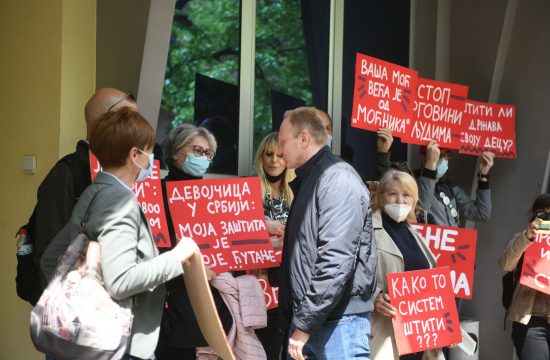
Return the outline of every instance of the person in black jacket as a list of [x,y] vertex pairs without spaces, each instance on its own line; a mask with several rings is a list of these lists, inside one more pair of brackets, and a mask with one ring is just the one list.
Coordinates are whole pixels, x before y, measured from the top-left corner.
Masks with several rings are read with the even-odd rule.
[[[209,166],[211,161],[215,154],[217,146],[216,140],[211,132],[203,127],[199,127],[189,124],[184,124],[172,129],[165,143],[165,158],[169,173],[163,181],[163,195],[171,243],[172,247],[176,245],[177,241],[169,211],[165,184],[169,181],[190,180],[197,180],[202,179]],[[155,352],[156,360],[189,359],[196,359],[195,348],[208,345],[202,334],[191,305],[183,279],[179,277],[170,281],[166,284],[167,294],[158,344]],[[227,333],[233,325],[231,315],[217,289],[211,288],[213,297],[224,329]]]
[[368,339],[370,332],[370,319],[373,308],[371,299],[375,282],[376,248],[372,235],[372,214],[368,190],[358,174],[350,165],[331,153],[327,143],[327,133],[314,108],[299,108],[286,112],[279,133],[279,150],[288,167],[295,168],[297,178],[291,183],[294,197],[285,231],[279,304],[283,321],[288,327],[288,352],[293,359],[315,358],[324,359],[370,358]]
[[[37,193],[36,218],[36,227],[33,231],[35,244],[34,261],[38,269],[42,255],[52,240],[68,221],[73,208],[84,189],[91,183],[88,140],[81,140],[77,143],[75,152],[69,155],[71,162],[59,161],[50,171],[39,187]],[[96,121],[106,112],[124,107],[128,107],[137,110],[137,106],[133,96],[113,88],[101,88],[92,95],[86,104],[84,112],[87,132],[86,139],[89,137],[92,128]],[[44,289],[47,284],[46,279],[40,271],[41,283]]]

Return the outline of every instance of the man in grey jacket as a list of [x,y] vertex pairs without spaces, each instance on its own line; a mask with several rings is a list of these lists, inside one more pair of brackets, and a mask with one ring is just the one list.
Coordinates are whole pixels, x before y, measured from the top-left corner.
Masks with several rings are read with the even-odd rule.
[[288,352],[293,359],[316,358],[320,359],[353,358],[369,359],[370,354],[368,339],[370,332],[370,317],[373,307],[370,299],[375,285],[376,247],[372,233],[372,223],[369,193],[360,177],[350,165],[331,153],[327,143],[327,133],[314,108],[298,108],[287,112],[279,132],[279,150],[289,168],[295,168],[297,177],[291,184],[294,198],[285,232],[279,304],[284,323],[288,325]]

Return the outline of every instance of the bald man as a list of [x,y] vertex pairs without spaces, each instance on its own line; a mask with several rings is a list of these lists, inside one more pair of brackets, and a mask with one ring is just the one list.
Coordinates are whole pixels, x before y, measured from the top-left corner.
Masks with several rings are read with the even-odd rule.
[[[51,241],[66,223],[69,218],[73,208],[81,193],[91,182],[89,159],[89,148],[87,140],[81,140],[77,143],[75,152],[67,155],[57,162],[40,185],[37,192],[37,202],[35,210],[35,229],[30,229],[30,234],[34,237],[35,245],[34,262],[38,270],[42,255]],[[103,88],[96,91],[88,101],[85,107],[85,116],[87,131],[87,139],[95,122],[105,113],[125,106],[137,109],[136,102],[132,95],[113,88]],[[41,277],[42,290],[47,284],[42,272],[39,272]]]

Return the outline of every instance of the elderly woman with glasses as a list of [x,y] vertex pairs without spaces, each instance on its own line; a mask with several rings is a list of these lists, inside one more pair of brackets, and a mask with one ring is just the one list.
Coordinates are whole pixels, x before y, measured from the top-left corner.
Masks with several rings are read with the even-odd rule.
[[[199,127],[189,124],[184,124],[178,126],[171,131],[165,143],[165,157],[169,172],[162,183],[164,200],[169,232],[172,245],[176,244],[177,240],[171,219],[166,194],[166,181],[193,180],[202,179],[208,168],[215,153],[217,146],[216,139],[210,131],[203,127]],[[208,345],[201,332],[190,302],[183,279],[179,277],[167,283],[167,295],[159,340],[155,354],[157,360],[180,359],[196,359],[195,348]],[[211,288],[214,300],[223,326],[227,333],[233,324],[231,316],[217,289]]]

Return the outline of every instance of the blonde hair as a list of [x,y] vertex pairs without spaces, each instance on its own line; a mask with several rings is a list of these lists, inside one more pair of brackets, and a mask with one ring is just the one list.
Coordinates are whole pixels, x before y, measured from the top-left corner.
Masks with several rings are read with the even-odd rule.
[[388,188],[394,181],[398,181],[403,186],[404,190],[412,195],[413,199],[411,210],[406,219],[409,222],[416,222],[415,209],[419,198],[418,193],[418,187],[415,179],[409,174],[405,172],[389,169],[383,176],[379,182],[376,193],[373,200],[373,211],[379,210],[382,211],[381,196],[386,192]]
[[[255,168],[256,174],[260,177],[261,181],[262,198],[265,198],[268,193],[271,197],[271,186],[265,175],[265,170],[264,170],[262,157],[265,151],[273,148],[276,154],[278,151],[278,132],[273,132],[265,137],[261,142],[257,150],[255,157]],[[288,183],[295,178],[295,174],[292,169],[286,168],[286,172],[283,178],[281,191],[288,206],[290,206],[293,200],[293,194]]]

